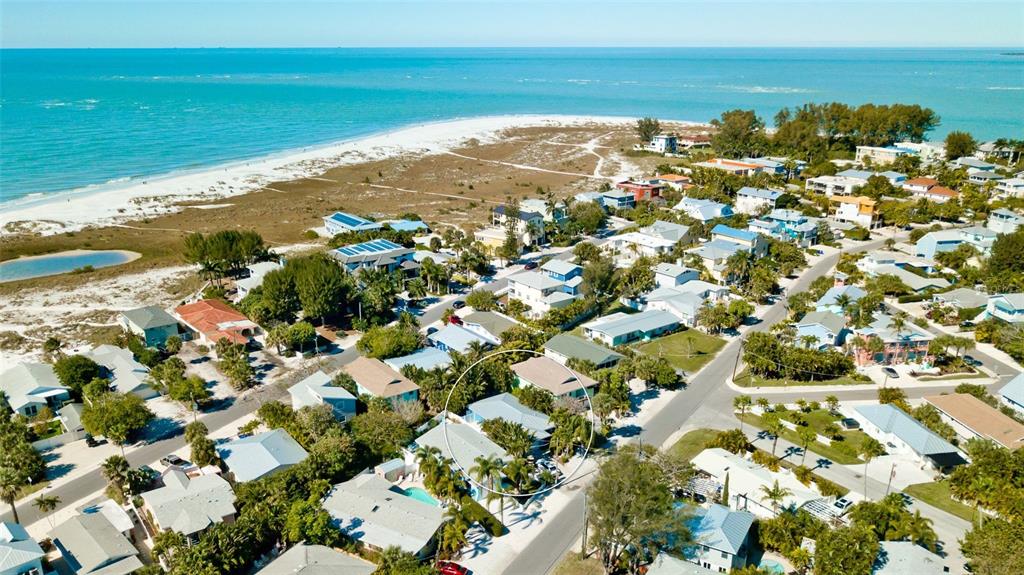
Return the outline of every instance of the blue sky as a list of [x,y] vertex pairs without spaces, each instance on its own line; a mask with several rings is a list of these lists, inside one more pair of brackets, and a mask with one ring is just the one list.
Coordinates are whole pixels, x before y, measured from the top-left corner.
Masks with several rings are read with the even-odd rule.
[[154,0],[0,0],[0,44],[4,47],[200,47],[549,46],[909,46],[913,47],[1024,46],[1024,0],[958,1],[890,0],[818,1],[692,1],[514,0],[510,1],[466,0],[459,2],[369,0],[209,0],[202,2]]

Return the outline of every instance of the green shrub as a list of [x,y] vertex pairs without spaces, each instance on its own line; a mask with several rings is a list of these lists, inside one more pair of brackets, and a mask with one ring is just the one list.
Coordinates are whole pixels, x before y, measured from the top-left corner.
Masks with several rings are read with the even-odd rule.
[[500,521],[477,502],[467,495],[463,495],[460,503],[468,518],[471,523],[478,523],[486,529],[491,535],[496,537],[500,536],[505,532],[505,528]]

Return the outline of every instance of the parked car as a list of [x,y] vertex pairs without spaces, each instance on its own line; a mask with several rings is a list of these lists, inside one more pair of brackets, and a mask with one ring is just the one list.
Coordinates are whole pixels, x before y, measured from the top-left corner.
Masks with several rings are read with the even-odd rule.
[[843,418],[840,422],[841,427],[847,430],[852,430],[860,428],[860,424],[856,419],[850,418]]
[[968,320],[960,323],[959,326],[962,329],[972,329],[976,327],[976,326],[975,322]]
[[834,502],[833,505],[839,512],[841,514],[845,513],[853,504],[853,502],[845,497],[841,497]]
[[963,355],[963,359],[965,363],[973,367],[977,367],[982,365],[982,362],[973,357],[969,355]]
[[88,447],[96,447],[107,442],[103,437],[97,438],[91,435],[87,434],[85,437],[85,441]]
[[437,561],[437,570],[443,575],[469,575],[470,571],[465,567],[450,561]]
[[427,336],[432,335],[432,334],[437,332],[438,330],[438,328],[434,327],[429,327],[426,332],[426,334]]
[[889,377],[894,379],[898,379],[899,377],[898,373],[892,368],[890,367],[886,367],[881,371]]
[[161,459],[160,462],[167,467],[184,465],[186,463],[183,459],[176,455],[172,454]]
[[532,270],[537,268],[538,266],[537,262],[533,261],[530,262],[527,262],[524,266],[525,271],[526,270]]
[[466,305],[465,301],[461,300],[456,300],[452,303],[452,307],[455,309],[462,309]]
[[464,323],[463,322],[462,318],[456,315],[451,315],[447,320],[449,324],[461,325]]

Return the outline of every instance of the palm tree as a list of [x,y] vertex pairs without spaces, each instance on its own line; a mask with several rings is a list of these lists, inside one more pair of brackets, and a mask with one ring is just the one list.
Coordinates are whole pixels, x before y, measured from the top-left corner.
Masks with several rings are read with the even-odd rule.
[[529,479],[529,467],[525,459],[518,457],[513,459],[504,466],[504,474],[512,481],[516,488],[517,492],[521,491],[524,483]]
[[35,499],[33,503],[40,512],[47,515],[47,518],[51,525],[51,529],[54,529],[53,519],[51,514],[61,502],[60,497],[53,495],[41,495]]
[[865,460],[864,477],[864,495],[866,500],[869,499],[867,486],[868,482],[868,465],[872,459],[885,454],[884,446],[878,441],[869,436],[863,439],[860,448],[860,456]]
[[780,418],[776,415],[773,415],[764,419],[764,429],[773,437],[772,450],[772,455],[775,456],[778,439],[784,428]]
[[740,429],[742,432],[744,422],[743,417],[751,406],[753,402],[751,397],[746,395],[741,395],[734,398],[733,403],[735,410],[740,412]]
[[442,528],[440,540],[438,546],[438,552],[441,556],[449,558],[458,556],[461,551],[468,543],[466,536],[466,532],[469,528],[469,524],[460,507],[452,506],[447,509],[445,514],[446,522]]
[[801,465],[805,462],[809,445],[815,442],[817,438],[817,434],[814,429],[807,427],[801,427],[798,431],[798,435],[801,442],[801,446],[803,450]]
[[20,523],[20,521],[16,506],[16,501],[21,491],[27,484],[22,474],[7,466],[5,466],[0,469],[0,497],[10,506],[13,518],[15,523]]
[[900,311],[893,315],[891,322],[891,326],[896,336],[898,342],[898,346],[896,353],[896,358],[898,359],[900,350],[905,348],[902,341],[902,335],[906,327],[908,316],[906,312]]
[[834,298],[834,304],[845,314],[847,313],[849,307],[853,301],[851,297],[846,293],[842,293]]
[[107,458],[101,465],[101,471],[103,475],[108,481],[109,485],[118,491],[121,495],[122,499],[126,497],[125,489],[128,481],[131,469],[130,464],[123,455],[114,455]]
[[[470,468],[469,472],[481,485],[486,481],[488,489],[488,495],[495,492],[495,482],[500,480],[501,476],[502,464],[501,460],[495,456],[487,457],[478,455],[475,459],[475,465]],[[503,497],[499,490],[498,494],[501,499],[501,511],[503,514]]]
[[770,403],[768,399],[764,397],[759,397],[756,401],[756,403],[763,413],[767,413],[770,407]]
[[772,486],[764,485],[760,488],[765,498],[772,502],[773,515],[778,513],[778,505],[787,497],[792,496],[792,490],[781,486],[776,478]]
[[826,404],[831,412],[836,412],[840,404],[839,398],[835,395],[828,395],[825,399]]

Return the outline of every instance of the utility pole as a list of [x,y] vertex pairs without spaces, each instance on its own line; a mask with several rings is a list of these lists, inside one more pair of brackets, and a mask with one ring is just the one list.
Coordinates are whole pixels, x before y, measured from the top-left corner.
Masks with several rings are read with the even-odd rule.
[[895,461],[892,465],[890,474],[887,485],[886,492],[886,496],[889,494],[892,480],[895,474],[895,468],[896,464]]
[[742,354],[743,348],[745,344],[745,338],[740,338],[740,349],[737,353],[737,355],[734,363],[734,367],[732,373],[732,379],[735,380],[737,370],[739,361]]
[[583,497],[584,495],[583,518],[583,530],[581,548],[581,556],[585,556],[587,552],[587,532],[588,528],[587,509],[587,494],[584,490]]

